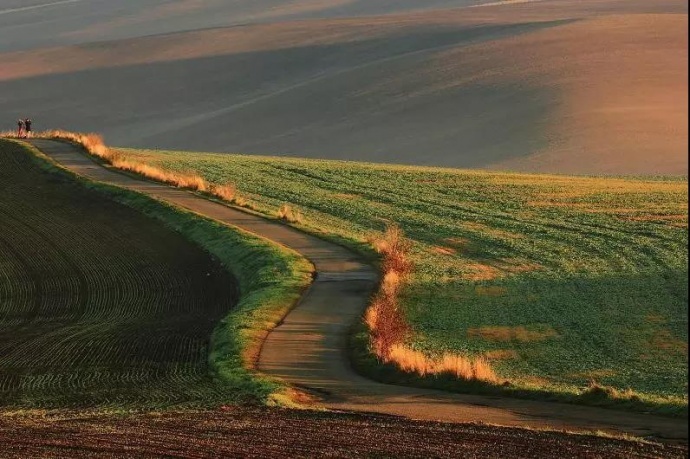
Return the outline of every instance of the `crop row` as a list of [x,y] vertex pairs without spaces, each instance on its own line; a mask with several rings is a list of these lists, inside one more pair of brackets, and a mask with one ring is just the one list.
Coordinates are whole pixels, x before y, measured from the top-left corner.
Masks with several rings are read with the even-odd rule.
[[237,298],[236,283],[223,268],[207,254],[174,232],[130,209],[84,188],[66,177],[45,172],[20,148],[3,142],[0,157],[0,337],[0,404],[7,406],[118,405],[129,403],[159,406],[171,403],[192,403],[221,396],[222,390],[211,376],[208,362],[209,340],[215,325],[232,307]]

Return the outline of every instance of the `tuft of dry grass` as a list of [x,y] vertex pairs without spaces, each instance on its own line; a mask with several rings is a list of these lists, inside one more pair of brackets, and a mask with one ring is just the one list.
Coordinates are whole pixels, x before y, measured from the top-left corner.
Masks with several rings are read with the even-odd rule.
[[408,255],[411,245],[404,237],[403,231],[397,226],[389,225],[382,236],[370,240],[375,249],[382,257],[383,280],[370,306],[365,313],[364,321],[370,331],[370,345],[372,350],[381,361],[394,365],[402,371],[422,376],[435,375],[448,375],[462,380],[495,382],[499,379],[487,359],[482,357],[474,358],[448,353],[436,358],[427,355],[422,352],[414,350],[404,344],[410,330],[398,306],[398,293],[407,276],[411,273],[413,267]]
[[118,157],[118,154],[106,146],[101,135],[94,133],[77,133],[61,130],[50,130],[37,133],[36,137],[45,138],[67,140],[82,145],[88,152],[109,162]]
[[233,183],[229,182],[223,185],[215,184],[211,186],[210,192],[215,196],[225,201],[233,202],[237,196],[237,186]]
[[289,223],[302,223],[304,219],[302,213],[298,210],[287,204],[283,204],[279,209],[277,213],[278,218]]
[[119,169],[132,172],[154,180],[172,185],[176,187],[203,192],[209,191],[210,187],[208,183],[199,175],[191,173],[185,174],[170,172],[144,163],[123,158],[116,157],[111,160],[111,164],[115,167]]
[[403,342],[409,333],[409,327],[399,310],[397,299],[401,281],[399,273],[392,271],[385,273],[379,290],[374,297],[365,314],[365,320],[370,332],[370,343],[373,351],[380,359],[386,362],[393,362],[391,351],[394,346]]
[[216,184],[211,184],[208,192],[212,195],[236,206],[252,209],[256,208],[247,199],[238,193],[236,185],[230,181],[222,185]]
[[604,401],[613,400],[636,401],[640,401],[639,395],[629,388],[625,390],[619,390],[615,388],[599,384],[598,382],[591,380],[587,388],[581,392],[580,397],[592,400],[600,400]]
[[404,236],[403,230],[396,225],[389,224],[381,237],[372,239],[372,244],[377,252],[382,255],[382,269],[383,273],[396,272],[400,278],[408,275],[412,270],[412,264],[408,256],[411,244]]
[[474,381],[498,382],[499,379],[487,359],[481,357],[471,358],[455,354],[446,353],[435,359],[401,344],[396,344],[390,350],[390,361],[395,363],[401,370],[422,376],[435,375],[448,375],[463,380]]

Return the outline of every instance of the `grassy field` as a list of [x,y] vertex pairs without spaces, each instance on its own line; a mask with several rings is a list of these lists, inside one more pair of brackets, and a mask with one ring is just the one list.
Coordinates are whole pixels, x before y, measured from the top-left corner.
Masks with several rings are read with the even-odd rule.
[[276,383],[254,377],[247,368],[246,355],[265,329],[271,327],[294,302],[309,279],[310,266],[295,254],[277,248],[251,236],[164,205],[142,195],[81,180],[49,163],[44,157],[12,142],[0,140],[0,405],[4,408],[106,407],[116,409],[140,409],[213,405],[253,400],[265,402],[280,388]]
[[304,213],[303,227],[368,251],[366,240],[372,233],[383,229],[387,221],[397,222],[413,242],[412,257],[416,269],[401,297],[407,319],[414,329],[409,345],[432,355],[448,351],[473,356],[487,356],[495,370],[515,388],[569,395],[581,394],[593,381],[665,411],[687,413],[687,261],[688,187],[685,178],[608,178],[494,173],[325,161],[179,152],[121,150],[124,155],[179,172],[197,172],[214,183],[235,182],[239,191],[259,210],[273,215],[282,204],[289,203]]

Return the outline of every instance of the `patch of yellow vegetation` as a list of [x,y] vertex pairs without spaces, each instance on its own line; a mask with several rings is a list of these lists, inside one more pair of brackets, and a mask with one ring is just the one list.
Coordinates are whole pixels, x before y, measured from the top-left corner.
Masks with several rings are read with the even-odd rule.
[[434,253],[442,255],[455,255],[457,252],[457,250],[453,248],[449,247],[435,246],[436,247],[432,247],[431,251]]
[[646,316],[645,315],[645,319],[648,323],[659,324],[666,323],[667,319],[663,316],[656,314],[650,314]]
[[500,277],[504,274],[498,269],[492,266],[486,264],[478,263],[468,263],[464,266],[471,272],[464,276],[464,279],[472,281],[487,281],[494,280]]
[[469,239],[461,237],[454,237],[450,238],[446,238],[442,240],[446,245],[460,251],[465,251],[470,247],[472,243]]
[[507,349],[501,349],[497,350],[488,351],[484,353],[484,357],[488,360],[513,360],[519,358],[519,355],[515,350]]
[[303,223],[304,218],[302,213],[298,209],[294,208],[288,204],[283,204],[279,209],[277,213],[278,218],[289,223]]
[[521,239],[525,237],[523,234],[513,232],[501,229],[495,228],[479,222],[475,222],[465,221],[467,222],[462,222],[460,226],[465,229],[505,239]]
[[660,351],[667,354],[682,355],[688,355],[688,342],[677,338],[671,334],[670,330],[662,329],[655,332],[653,336],[648,340],[647,345],[650,348],[656,351]]
[[488,260],[481,262],[468,262],[463,265],[468,272],[463,277],[464,280],[477,282],[494,280],[504,277],[509,274],[515,274],[536,271],[544,268],[539,264],[516,258],[504,258],[506,259]]
[[433,358],[421,352],[409,348],[401,344],[393,345],[390,351],[391,360],[395,362],[398,367],[404,371],[418,374],[422,376],[431,375],[451,375],[459,379],[471,381],[472,380],[490,382],[498,382],[498,377],[485,357],[473,358],[447,353],[437,358]]
[[471,328],[467,330],[468,337],[473,338],[483,339],[488,341],[505,342],[515,341],[520,342],[538,342],[547,340],[559,336],[557,332],[551,327],[542,325],[534,329],[529,329],[523,326],[517,326],[513,327],[507,326],[488,326],[476,328]]

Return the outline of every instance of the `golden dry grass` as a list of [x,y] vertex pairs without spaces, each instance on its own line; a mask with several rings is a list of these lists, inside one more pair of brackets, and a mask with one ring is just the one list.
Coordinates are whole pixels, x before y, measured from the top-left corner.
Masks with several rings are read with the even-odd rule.
[[401,282],[399,274],[395,272],[386,272],[379,290],[374,297],[365,314],[365,322],[369,328],[371,349],[380,359],[386,362],[391,362],[390,352],[393,346],[404,341],[409,332],[409,327],[400,313],[397,298]]
[[376,251],[382,255],[382,269],[384,274],[380,288],[364,316],[364,321],[369,328],[371,349],[381,361],[394,365],[403,372],[412,373],[420,376],[437,375],[448,375],[462,380],[475,381],[497,382],[499,379],[486,358],[480,357],[473,358],[457,354],[447,353],[434,357],[410,348],[405,342],[410,330],[399,308],[398,301],[398,294],[403,283],[412,270],[412,264],[409,258],[410,242],[405,239],[402,229],[394,225],[389,225],[381,237],[369,239]]
[[515,350],[511,349],[500,349],[498,350],[494,350],[485,352],[484,355],[485,359],[490,360],[510,360],[519,358],[519,354]]
[[480,381],[495,382],[499,380],[488,361],[482,356],[474,359],[455,354],[446,353],[434,359],[421,352],[413,350],[403,344],[396,344],[389,350],[389,362],[393,362],[403,371],[417,374],[421,376],[436,375],[450,375],[459,379],[470,381],[475,380]]
[[393,272],[397,273],[400,278],[410,273],[412,269],[412,265],[409,259],[408,254],[411,244],[405,238],[402,229],[395,225],[388,225],[384,233],[381,237],[372,239],[372,244],[377,252],[382,255],[382,271],[385,273]]
[[297,209],[288,204],[283,204],[279,209],[277,213],[278,218],[289,223],[303,223],[304,217],[302,213]]
[[[167,170],[161,167],[148,164],[139,159],[130,158],[125,152],[109,148],[105,144],[101,135],[94,133],[78,133],[61,130],[47,130],[36,134],[34,137],[64,140],[78,144],[84,147],[87,152],[103,160],[118,169],[134,173],[150,179],[180,188],[206,193],[241,207],[253,208],[252,204],[245,198],[238,193],[236,185],[229,182],[222,184],[210,183],[197,173],[193,172],[182,172]],[[16,132],[0,132],[0,137],[17,138]]]
[[480,285],[475,287],[475,293],[480,296],[493,296],[491,297],[502,296],[507,294],[507,288],[502,286],[484,286]]
[[[419,133],[430,164],[565,172],[610,173],[681,173],[687,170],[687,70],[687,17],[670,4],[665,14],[637,14],[645,9],[627,2],[607,0],[592,2],[559,1],[520,6],[417,12],[394,16],[285,22],[200,30],[111,41],[97,46],[71,46],[2,54],[0,80],[23,85],[38,75],[50,82],[57,75],[78,79],[74,96],[92,106],[83,97],[100,97],[101,74],[115,79],[132,94],[125,105],[115,97],[100,122],[124,144],[136,144],[136,128],[128,121],[132,112],[140,112],[136,127],[147,128],[146,114],[171,127],[154,136],[153,144],[164,142],[188,148],[217,149],[219,145],[242,145],[243,151],[273,153],[298,150],[312,156],[416,163],[419,147],[412,141],[400,142],[401,127],[416,120],[403,115],[408,112],[429,121]],[[191,102],[210,97],[203,106],[215,107],[213,91],[173,91],[185,83],[173,76],[196,64],[209,63],[214,71],[199,69],[200,87],[213,86],[218,78],[202,79],[222,73],[228,101],[244,101],[249,93],[259,96],[245,102],[253,107],[248,113],[238,106],[239,120],[256,111],[256,119],[244,119],[256,128],[239,134],[216,133],[189,141],[198,116],[214,118],[219,125],[238,119],[229,113],[191,110],[190,116],[172,115],[163,119],[154,115],[160,107],[141,105],[154,92]],[[319,67],[318,52],[325,46],[342,55],[343,72]],[[71,97],[46,92],[39,102],[22,97],[10,102],[36,111],[53,97],[51,106]],[[289,72],[281,79],[282,57],[294,52],[300,83],[295,86]],[[309,111],[316,114],[314,119],[288,107],[298,107],[307,93],[323,94]],[[320,136],[324,129],[300,129],[305,141],[285,142],[295,134],[293,124],[307,126],[315,122],[337,135]],[[253,75],[266,72],[265,84],[243,86],[247,79],[242,69]],[[478,26],[494,25],[481,40],[467,40]],[[347,101],[331,119],[327,105],[334,100]],[[262,121],[276,119],[270,126],[276,141],[266,140]],[[458,111],[446,116],[437,101],[445,100]],[[129,67],[145,71],[151,78],[130,78]],[[158,72],[175,74],[165,79],[168,90],[156,84]],[[342,116],[357,124],[355,129],[340,129]],[[368,116],[380,110],[387,115],[372,123]],[[532,22],[573,19],[569,22],[538,25]],[[523,121],[497,130],[495,126],[518,119]],[[343,107],[359,107],[364,97],[372,102],[361,110]],[[391,57],[390,61],[375,62],[379,55]],[[440,187],[444,180],[423,179]],[[377,132],[389,134],[378,143]]]
[[[501,68],[511,69],[504,76],[525,81],[543,81],[558,89],[560,102],[544,127],[547,144],[528,158],[513,158],[496,163],[496,167],[514,170],[538,170],[548,172],[584,173],[596,170],[600,173],[649,173],[652,157],[655,164],[653,170],[658,173],[687,173],[688,123],[687,14],[620,14],[587,19],[560,27],[477,47],[466,59],[456,56],[462,62],[490,62],[495,66],[502,61]],[[480,71],[478,66],[472,73]]]
[[224,200],[232,203],[237,195],[237,190],[236,186],[232,183],[227,183],[223,185],[219,185],[213,184],[211,187],[211,192],[216,196]]
[[669,330],[665,329],[659,329],[648,341],[648,349],[669,354],[688,355],[688,345],[687,341],[684,341],[673,336]]
[[454,249],[449,247],[436,246],[431,249],[433,253],[439,254],[442,255],[454,255],[458,252]]

